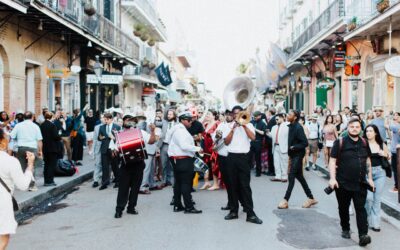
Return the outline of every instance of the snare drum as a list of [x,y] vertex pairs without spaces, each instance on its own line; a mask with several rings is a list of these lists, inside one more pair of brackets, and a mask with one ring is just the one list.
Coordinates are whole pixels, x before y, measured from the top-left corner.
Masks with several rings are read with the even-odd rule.
[[202,161],[199,157],[195,157],[194,166],[194,171],[197,172],[202,172],[204,174],[207,172],[209,168],[208,168],[207,164],[205,164],[203,160]]
[[119,152],[125,163],[129,162],[133,162],[142,161],[148,158],[142,134],[140,129],[127,129],[116,134],[116,141]]

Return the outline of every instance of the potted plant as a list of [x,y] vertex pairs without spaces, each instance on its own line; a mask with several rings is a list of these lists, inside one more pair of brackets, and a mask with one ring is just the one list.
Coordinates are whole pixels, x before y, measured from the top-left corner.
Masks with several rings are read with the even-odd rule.
[[157,66],[153,63],[149,63],[148,67],[150,68],[148,69],[152,69],[151,70],[155,68]]
[[378,12],[382,13],[388,8],[390,4],[389,0],[378,0],[376,6]]
[[149,35],[146,31],[145,33],[143,33],[140,37],[140,39],[144,42],[148,40],[150,36]]
[[138,23],[134,25],[134,32],[133,32],[135,36],[140,37],[145,33],[145,26],[143,24],[139,23]]
[[348,30],[349,31],[350,31],[354,30],[357,26],[357,17],[354,16],[348,24],[347,26]]
[[86,0],[86,1],[84,5],[84,13],[88,15],[89,16],[91,16],[95,14],[96,12],[96,10],[93,5],[92,0]]
[[149,66],[149,62],[150,63],[148,59],[146,58],[144,58],[142,62],[142,66],[145,67]]

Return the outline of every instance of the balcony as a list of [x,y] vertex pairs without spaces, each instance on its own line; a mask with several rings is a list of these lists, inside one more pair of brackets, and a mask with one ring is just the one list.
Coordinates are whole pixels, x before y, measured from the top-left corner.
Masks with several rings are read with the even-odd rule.
[[19,11],[23,13],[27,13],[27,8],[28,8],[25,4],[26,1],[24,0],[2,0],[0,3],[0,11],[4,10],[8,11],[10,9],[14,9]]
[[167,40],[166,30],[165,26],[162,22],[157,13],[153,5],[147,0],[122,0],[121,5],[124,8],[136,19],[141,23],[147,26],[151,33],[151,35],[155,37],[157,41],[164,42]]
[[129,35],[125,33],[118,27],[108,19],[96,12],[93,16],[86,15],[83,8],[84,4],[84,0],[71,0],[67,1],[55,0],[36,0],[40,3],[37,7],[34,2],[30,3],[35,7],[42,12],[49,10],[53,13],[52,17],[56,20],[60,18],[68,23],[61,22],[69,28],[77,31],[83,35],[89,34],[90,37],[95,39],[90,39],[97,44],[118,54],[130,61],[136,63],[139,59],[139,46]]
[[333,26],[344,19],[345,14],[344,11],[344,5],[343,0],[336,0],[298,37],[293,43],[293,46],[291,52],[291,58],[297,55],[304,46],[314,40],[319,38],[328,30]]

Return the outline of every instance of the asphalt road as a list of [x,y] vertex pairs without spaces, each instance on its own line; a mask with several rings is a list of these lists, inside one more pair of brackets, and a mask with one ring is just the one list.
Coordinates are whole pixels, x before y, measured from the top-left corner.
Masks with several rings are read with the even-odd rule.
[[[351,222],[353,232],[351,241],[340,238],[340,228],[338,219],[337,204],[334,195],[327,196],[322,190],[327,186],[327,181],[313,173],[306,172],[306,177],[313,192],[319,203],[312,209],[302,209],[301,205],[306,197],[297,181],[287,210],[276,209],[285,192],[287,184],[270,182],[266,176],[251,179],[256,214],[265,222],[261,225],[247,223],[245,214],[241,212],[238,220],[224,221],[225,211],[221,211],[220,207],[226,204],[226,190],[210,191],[198,191],[193,194],[197,209],[203,209],[203,214],[197,215],[172,212],[172,208],[169,204],[173,190],[169,187],[161,191],[155,191],[150,195],[140,195],[137,209],[140,215],[131,215],[124,213],[122,219],[113,219],[117,193],[114,188],[101,191],[92,188],[90,182],[82,184],[79,190],[71,194],[57,206],[58,210],[36,217],[25,225],[20,226],[16,234],[11,239],[9,249],[21,250],[36,249],[44,250],[73,249],[171,249],[175,250],[186,249],[194,250],[231,249],[363,249],[358,247],[358,237],[354,215]],[[399,249],[399,230],[386,222],[382,222],[380,233],[370,232],[372,243],[366,249]]]

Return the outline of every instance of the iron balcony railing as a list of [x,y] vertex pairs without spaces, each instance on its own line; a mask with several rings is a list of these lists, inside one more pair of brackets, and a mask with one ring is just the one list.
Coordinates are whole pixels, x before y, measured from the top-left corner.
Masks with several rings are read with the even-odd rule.
[[101,40],[108,45],[119,51],[126,56],[138,61],[139,59],[139,46],[136,41],[105,17],[97,13],[91,16],[86,15],[84,12],[84,5],[85,1],[81,0],[38,0],[43,4],[59,15],[63,16],[67,20],[71,22],[98,39]]
[[125,2],[130,3],[128,2],[133,2],[137,4],[138,8],[139,6],[151,20],[155,25],[155,26],[160,33],[161,33],[163,37],[166,37],[166,29],[163,23],[161,22],[156,10],[155,11],[154,5],[153,5],[148,1],[150,0],[122,0]]
[[306,29],[293,43],[291,53],[291,57],[297,53],[304,45],[312,39],[320,36],[323,31],[332,24],[336,23],[345,16],[344,0],[336,0]]

